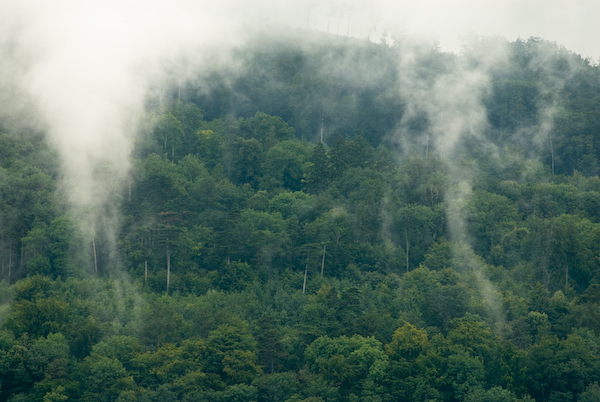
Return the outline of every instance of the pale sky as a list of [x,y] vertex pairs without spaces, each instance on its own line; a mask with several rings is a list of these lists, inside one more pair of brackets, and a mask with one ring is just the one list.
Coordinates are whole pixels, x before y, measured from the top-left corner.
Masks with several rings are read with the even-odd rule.
[[438,39],[443,51],[458,51],[460,47],[460,37],[473,32],[480,35],[500,35],[511,41],[519,37],[526,39],[532,36],[554,41],[577,53],[597,61],[600,57],[600,36],[597,28],[600,17],[600,1],[596,0],[413,0],[375,0],[371,1],[337,1],[312,3],[313,12],[309,19],[309,28],[326,31],[328,20],[330,25],[329,32],[336,33],[338,22],[340,26],[338,34],[346,35],[348,27],[348,13],[350,17],[350,36],[366,37],[369,25],[376,25],[378,30],[385,29],[407,34],[421,34]]

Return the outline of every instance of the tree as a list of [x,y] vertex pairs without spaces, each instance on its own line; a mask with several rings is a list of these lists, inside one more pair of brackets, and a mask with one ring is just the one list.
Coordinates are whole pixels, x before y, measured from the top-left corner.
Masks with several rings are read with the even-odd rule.
[[453,390],[453,398],[456,400],[463,400],[467,396],[468,392],[474,389],[483,387],[485,378],[485,369],[482,359],[477,356],[473,356],[467,352],[462,351],[453,354],[448,357],[446,374],[444,379],[449,382]]
[[278,188],[283,187],[292,191],[298,191],[303,187],[302,178],[305,175],[309,149],[303,144],[295,141],[283,141],[272,147],[265,153],[263,169],[264,173],[263,182],[260,187],[267,190],[272,190]]
[[220,133],[210,130],[198,130],[196,133],[196,140],[194,148],[197,149],[203,161],[209,169],[213,169],[217,164],[222,163],[225,144],[223,137]]
[[581,393],[580,398],[579,396],[578,402],[593,402],[599,400],[600,396],[600,387],[597,382],[592,383],[594,384],[589,385],[583,393]]
[[12,307],[12,313],[8,318],[7,327],[19,334],[26,333],[33,337],[46,336],[52,333],[57,333],[63,331],[69,320],[69,304],[54,297],[36,299],[35,301],[23,300],[14,303]]
[[517,398],[514,393],[508,390],[501,387],[494,387],[488,390],[484,390],[483,388],[477,387],[470,390],[469,391],[464,400],[466,402],[522,402],[520,401],[528,402],[533,400],[527,396],[526,398],[522,399]]
[[[409,204],[400,208],[397,213],[396,221],[398,226],[398,230],[405,246],[406,258],[406,267],[407,273],[410,269],[410,265],[415,266],[421,261],[426,251],[434,242],[437,235],[440,231],[441,221],[444,212],[441,206],[434,209],[425,206],[413,204]],[[411,259],[411,251],[413,256]]]
[[360,135],[355,136],[353,140],[346,143],[346,146],[348,150],[348,164],[350,168],[354,168],[358,167],[363,168],[372,168],[374,161],[374,152],[370,143],[365,138],[361,133]]
[[598,363],[590,354],[587,346],[578,335],[570,335],[564,341],[552,336],[542,338],[539,344],[532,346],[525,357],[524,365],[527,369],[524,381],[531,396],[538,400],[551,400],[560,396],[567,398],[573,398],[584,392],[588,384],[598,380]]
[[285,372],[281,373],[276,373],[269,375],[265,375],[254,380],[253,384],[258,390],[257,402],[268,402],[285,401],[289,400],[293,395],[298,394],[300,386],[296,373],[292,372]]
[[153,120],[153,136],[161,145],[162,151],[162,155],[174,162],[175,154],[175,150],[181,146],[185,135],[184,126],[172,113],[169,112],[157,115]]
[[396,330],[393,335],[392,340],[389,344],[385,345],[385,351],[392,361],[397,361],[403,359],[410,361],[414,360],[427,351],[428,345],[428,337],[426,331],[417,329],[416,327],[406,321],[404,325]]
[[279,116],[270,116],[261,112],[257,112],[252,118],[246,119],[241,121],[240,126],[241,131],[244,133],[246,138],[253,138],[260,142],[265,150],[267,150],[281,141],[292,140],[295,136],[295,131],[293,127],[289,127]]
[[329,161],[330,165],[328,170],[331,178],[333,180],[339,179],[343,174],[350,166],[349,162],[348,147],[347,142],[341,134],[335,139],[335,140],[330,150],[329,157]]
[[64,394],[65,390],[64,386],[59,385],[59,386],[53,389],[44,396],[43,401],[44,402],[61,402],[66,401],[69,399],[67,395]]
[[306,176],[306,187],[311,193],[316,194],[323,192],[328,187],[329,167],[329,160],[327,155],[325,146],[322,142],[318,142],[313,148],[310,160],[311,165]]
[[257,188],[260,181],[262,181],[262,166],[264,159],[263,146],[254,138],[246,139],[238,138],[235,143],[234,154],[235,182],[239,184],[249,183],[253,188]]
[[235,261],[228,264],[224,264],[219,271],[219,276],[216,283],[219,288],[228,291],[240,291],[250,284],[257,278],[251,266],[247,263],[238,261]]
[[121,391],[134,388],[135,384],[132,377],[128,376],[127,371],[117,359],[104,356],[96,356],[92,355],[85,359],[86,366],[85,373],[86,374],[84,386],[84,398],[89,398],[101,402],[107,402],[116,400]]
[[488,255],[495,246],[501,243],[502,238],[511,230],[516,226],[516,222],[520,221],[519,211],[517,205],[511,201],[507,197],[483,191],[477,191],[472,197],[470,203],[471,212],[467,218],[472,234],[476,240],[476,250],[483,255]]
[[258,330],[256,338],[258,345],[258,356],[259,360],[265,368],[272,375],[275,371],[276,366],[280,366],[279,360],[286,355],[285,350],[280,341],[280,337],[278,333],[277,323],[272,315],[267,314],[263,314],[258,322]]
[[147,303],[141,313],[141,324],[138,330],[138,338],[141,343],[147,345],[161,345],[167,343],[172,343],[180,341],[187,326],[183,317],[177,310],[176,302],[170,297],[166,295],[161,297],[155,297]]
[[206,371],[220,375],[223,380],[231,383],[246,383],[257,377],[261,374],[261,369],[256,365],[257,359],[257,344],[255,339],[249,331],[246,323],[239,322],[235,325],[223,324],[213,331],[210,332],[206,342],[206,350],[204,355]]
[[306,349],[305,356],[308,365],[312,371],[321,375],[330,383],[341,383],[342,388],[349,390],[360,385],[361,380],[369,378],[376,378],[382,376],[387,365],[387,357],[384,352],[381,343],[372,337],[365,338],[359,335],[349,337],[343,336],[335,338],[324,336],[317,339]]
[[26,336],[18,342],[4,338],[0,350],[0,375],[2,379],[0,396],[6,401],[12,393],[17,400],[16,395],[20,393],[24,397],[26,392],[28,399],[41,400],[43,396],[53,388],[62,385],[71,390],[73,385],[70,379],[69,361],[70,357],[68,344],[63,334],[51,334],[46,337],[42,337],[35,342],[29,341]]
[[432,350],[425,350],[415,358],[410,360],[396,356],[391,356],[387,371],[382,383],[392,397],[398,400],[413,401],[444,400],[444,395],[437,388],[444,388],[445,384],[441,377],[441,370],[445,362],[443,358]]
[[278,252],[282,244],[287,241],[285,223],[280,213],[276,212],[261,212],[248,209],[241,212],[242,228],[245,232],[246,243],[243,249],[247,251],[246,258],[252,259],[256,266],[272,266],[273,261],[277,261]]
[[189,140],[192,136],[199,128],[203,122],[203,113],[194,103],[187,103],[183,104],[173,103],[170,109],[170,113],[179,121],[180,121],[184,132],[186,141],[189,146]]

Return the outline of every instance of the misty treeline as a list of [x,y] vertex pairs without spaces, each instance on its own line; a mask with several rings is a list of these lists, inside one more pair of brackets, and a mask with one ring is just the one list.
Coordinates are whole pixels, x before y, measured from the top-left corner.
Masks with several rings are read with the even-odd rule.
[[[426,108],[414,109],[401,95],[407,86],[426,95],[458,69],[476,72],[498,40],[477,42],[460,56],[442,53],[434,45],[376,44],[341,38],[304,42],[285,39],[239,50],[235,66],[193,82],[178,83],[148,101],[148,110],[134,139],[130,179],[114,197],[122,215],[117,230],[95,212],[71,214],[56,156],[39,133],[4,127],[0,136],[0,401],[465,401],[598,401],[600,394],[600,181],[598,177],[600,74],[597,67],[558,46],[538,39],[505,43],[508,59],[489,66],[490,81],[480,100],[488,122],[479,134],[459,138],[449,155]],[[401,79],[404,53],[409,52],[418,74]]]

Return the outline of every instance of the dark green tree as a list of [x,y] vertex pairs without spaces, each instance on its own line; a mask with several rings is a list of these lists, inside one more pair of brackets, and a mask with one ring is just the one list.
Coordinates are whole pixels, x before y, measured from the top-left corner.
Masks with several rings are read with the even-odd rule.
[[323,192],[328,187],[329,169],[329,161],[325,146],[322,142],[318,142],[313,148],[310,160],[311,165],[307,174],[306,183],[307,189],[312,193],[317,194]]
[[249,183],[255,189],[262,180],[262,166],[264,159],[263,146],[254,138],[246,139],[238,138],[234,144],[234,151],[235,182],[239,184]]
[[258,347],[258,355],[259,361],[267,371],[271,374],[275,373],[276,368],[281,367],[280,359],[284,357],[286,353],[284,348],[281,343],[276,320],[271,314],[263,314],[258,321],[257,337],[256,335]]

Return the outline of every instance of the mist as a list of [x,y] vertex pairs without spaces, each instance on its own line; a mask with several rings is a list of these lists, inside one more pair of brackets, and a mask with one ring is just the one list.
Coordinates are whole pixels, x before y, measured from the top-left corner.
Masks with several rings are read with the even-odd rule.
[[0,0],[0,373],[0,400],[239,401],[354,400],[598,400],[600,269],[600,71],[592,19],[599,7],[589,1],[369,1],[159,1],[51,2]]
[[[171,2],[162,1],[94,2],[61,1],[45,4],[29,1],[4,1],[0,4],[1,104],[1,115],[7,122],[29,126],[46,133],[48,141],[57,149],[61,157],[62,175],[60,184],[85,234],[93,239],[97,230],[103,231],[108,243],[114,243],[118,229],[120,195],[130,173],[130,154],[148,98],[158,99],[168,87],[192,81],[201,90],[204,84],[200,77],[204,71],[235,70],[242,68],[232,54],[233,49],[242,49],[254,37],[278,37],[284,27],[359,39],[395,44],[400,55],[396,66],[404,110],[401,121],[386,135],[407,153],[433,147],[442,155],[452,155],[463,138],[472,137],[483,142],[482,133],[488,128],[483,101],[490,91],[491,71],[501,65],[506,56],[506,41],[486,41],[487,51],[475,56],[476,63],[453,56],[477,46],[478,34],[503,36],[509,39],[521,36],[538,35],[558,40],[591,57],[596,57],[600,52],[590,40],[593,36],[586,29],[572,30],[572,25],[583,26],[596,7],[587,2],[569,3],[558,1],[543,7],[544,18],[524,18],[540,5],[533,1],[522,3],[458,1],[448,2],[368,2],[353,1],[320,3],[312,1],[279,2],[266,0],[252,3],[229,1],[215,3],[187,1]],[[448,68],[431,81],[419,79],[423,65],[423,49],[438,47],[449,54]],[[350,82],[368,87],[379,78],[377,70],[366,67],[356,73],[343,69],[336,72]],[[419,143],[407,142],[409,127],[418,116],[426,116],[428,123],[427,136]],[[549,31],[554,18],[568,16],[564,31]],[[537,136],[543,144],[552,124],[545,122]],[[325,121],[329,133],[341,128]],[[544,114],[551,122],[554,108]],[[323,72],[332,67],[324,64]]]
[[[214,53],[239,40],[238,32],[242,24],[235,14],[223,19],[223,9],[190,3],[144,2],[104,2],[93,4],[70,1],[42,5],[36,2],[2,3],[2,22],[3,86],[2,117],[19,116],[19,120],[11,119],[18,125],[27,125],[46,133],[48,141],[57,149],[61,157],[62,175],[60,183],[71,206],[74,218],[81,222],[83,231],[91,241],[98,229],[103,232],[110,250],[114,250],[118,220],[119,196],[129,173],[129,156],[150,87],[160,87],[172,70],[172,63],[180,60],[185,53],[196,68],[201,68],[202,63],[218,59]],[[188,72],[175,68],[179,79]],[[220,7],[228,8],[230,4],[220,3]]]

